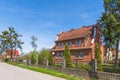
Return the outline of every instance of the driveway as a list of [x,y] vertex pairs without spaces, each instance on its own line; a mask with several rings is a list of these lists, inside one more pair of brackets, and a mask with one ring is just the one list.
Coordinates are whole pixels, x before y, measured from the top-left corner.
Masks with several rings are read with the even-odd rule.
[[41,73],[32,71],[30,70],[25,69],[14,66],[1,62],[0,63],[0,80],[66,80],[61,78],[60,78],[46,74]]

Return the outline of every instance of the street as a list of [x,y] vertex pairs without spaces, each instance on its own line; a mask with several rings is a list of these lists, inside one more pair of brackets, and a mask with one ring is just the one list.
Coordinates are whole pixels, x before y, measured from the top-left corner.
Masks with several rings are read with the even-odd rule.
[[1,62],[0,63],[0,80],[66,80],[61,78],[60,78],[46,74],[41,73],[32,71],[30,70],[25,69],[14,66]]

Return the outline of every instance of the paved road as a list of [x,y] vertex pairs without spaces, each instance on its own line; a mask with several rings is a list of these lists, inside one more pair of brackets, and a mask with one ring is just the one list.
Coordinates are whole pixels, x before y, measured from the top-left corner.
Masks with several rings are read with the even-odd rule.
[[36,72],[29,70],[28,70],[14,66],[4,63],[0,62],[0,80],[66,80],[61,78],[60,78],[45,74],[37,72]]

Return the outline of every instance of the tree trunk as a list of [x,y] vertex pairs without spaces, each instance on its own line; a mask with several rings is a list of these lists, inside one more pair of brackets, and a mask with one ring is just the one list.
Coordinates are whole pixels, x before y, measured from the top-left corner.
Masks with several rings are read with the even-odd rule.
[[10,54],[11,57],[10,58],[13,63],[13,49],[11,49]]
[[116,51],[115,62],[115,66],[118,67],[118,56],[119,44],[119,40],[117,40],[116,45]]

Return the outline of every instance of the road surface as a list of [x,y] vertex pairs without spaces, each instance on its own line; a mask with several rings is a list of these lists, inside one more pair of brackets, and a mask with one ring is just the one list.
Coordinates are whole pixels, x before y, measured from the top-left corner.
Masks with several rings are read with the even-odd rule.
[[66,80],[61,78],[60,78],[46,74],[41,73],[32,71],[30,70],[25,69],[14,66],[1,62],[0,63],[0,80]]

